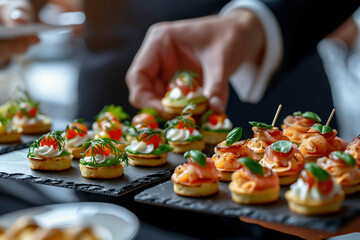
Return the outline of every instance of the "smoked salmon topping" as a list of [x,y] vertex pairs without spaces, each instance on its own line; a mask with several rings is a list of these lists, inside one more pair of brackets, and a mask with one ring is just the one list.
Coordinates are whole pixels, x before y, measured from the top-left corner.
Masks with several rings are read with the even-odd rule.
[[287,116],[284,120],[282,125],[281,127],[283,131],[283,134],[289,138],[291,142],[301,142],[303,138],[309,135],[308,131],[309,131],[312,126],[316,123],[314,120],[302,117],[303,116]]
[[247,141],[243,140],[242,140],[234,143],[229,146],[226,146],[226,141],[224,141],[218,144],[215,148],[215,154],[219,157],[226,153],[233,153],[237,158],[247,156],[257,161],[261,160],[260,159],[260,157],[252,150],[247,146]]
[[207,158],[206,161],[206,166],[204,167],[194,162],[189,158],[187,163],[181,165],[176,168],[173,175],[173,180],[178,183],[186,184],[191,185],[189,184],[202,183],[212,181],[217,181],[218,179],[218,172],[215,166],[214,162],[211,158]]
[[264,174],[260,175],[252,173],[249,169],[244,166],[241,166],[241,168],[232,174],[232,182],[234,182],[238,188],[242,189],[243,191],[250,192],[259,191],[271,188],[279,188],[279,178],[276,173],[275,173],[271,170],[268,168],[264,167]]
[[283,135],[282,131],[281,131],[276,127],[275,127],[271,129],[266,129],[255,127],[252,128],[252,129],[254,133],[254,138],[253,138],[249,141],[247,145],[253,150],[256,152],[263,152],[265,147],[266,148],[273,143],[278,141],[283,140],[289,141],[290,139],[286,136]]
[[360,183],[360,170],[357,166],[356,164],[350,164],[350,165],[336,155],[336,152],[333,152],[328,155],[330,156],[320,158],[317,160],[317,164],[322,168],[332,175],[335,178],[336,182],[342,185],[351,185],[355,184]]
[[352,140],[348,146],[346,148],[345,152],[353,156],[356,161],[358,167],[360,167],[360,137],[357,137],[353,139]]
[[290,151],[286,153],[276,151],[270,146],[265,149],[265,153],[264,157],[260,162],[261,165],[269,168],[276,172],[278,176],[289,176],[294,175],[298,173],[303,169],[305,162],[303,155],[300,152],[296,144],[292,144]]

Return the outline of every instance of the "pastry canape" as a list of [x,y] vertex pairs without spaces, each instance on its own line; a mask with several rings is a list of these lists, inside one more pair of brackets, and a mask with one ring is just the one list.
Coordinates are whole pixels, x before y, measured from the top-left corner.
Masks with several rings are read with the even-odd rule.
[[343,191],[347,194],[351,194],[360,191],[360,170],[357,166],[355,160],[350,154],[339,151],[335,151],[330,153],[328,157],[322,157],[317,160],[317,164],[322,168],[328,172],[334,177],[336,182],[342,186]]
[[330,174],[315,163],[306,163],[297,181],[289,187],[291,188],[285,194],[290,210],[303,215],[310,215],[325,214],[335,212],[341,208],[341,204],[344,198],[344,193],[340,185],[336,183],[334,179]]
[[86,178],[111,179],[121,177],[124,173],[124,164],[128,165],[128,155],[124,152],[117,148],[115,144],[119,144],[120,143],[112,139],[104,138],[100,138],[98,139],[94,139],[84,144],[89,146],[79,163],[81,175]]
[[1,115],[0,113],[0,143],[10,143],[19,142],[20,140],[21,135],[20,130],[12,126],[11,119]]
[[234,129],[227,135],[227,139],[221,143],[217,144],[219,145],[215,147],[215,153],[212,158],[219,173],[219,179],[222,181],[231,181],[231,175],[242,166],[237,160],[241,157],[249,157],[254,158],[258,161],[260,159],[255,152],[248,148],[245,141],[240,141],[242,134],[242,129],[239,127]]
[[195,149],[202,150],[205,148],[205,144],[204,137],[196,128],[195,120],[191,116],[188,111],[189,110],[193,109],[193,105],[190,105],[184,109],[181,116],[177,116],[177,117],[171,120],[166,122],[166,128],[167,128],[166,132],[165,137],[169,145],[173,148],[173,152],[178,153],[183,153]]
[[[136,115],[132,118],[131,127],[130,126],[126,132],[126,140],[130,143],[131,141],[136,140],[136,135],[137,137],[136,130],[137,130],[141,128],[148,128],[160,130],[159,127],[157,117],[158,114],[156,110],[151,108],[144,108]],[[165,140],[163,137],[163,141],[165,144]]]
[[122,135],[122,126],[120,122],[115,119],[111,119],[107,118],[99,122],[99,130],[100,131],[95,134],[94,139],[103,138],[108,138],[116,141],[118,142],[113,144],[118,148],[123,151],[127,145],[127,141],[125,139]]
[[51,120],[39,111],[39,103],[32,100],[28,94],[24,92],[25,96],[24,98],[19,98],[16,113],[12,120],[13,125],[21,130],[21,134],[40,134],[49,132],[51,127]]
[[243,157],[238,160],[241,165],[240,169],[233,173],[231,182],[229,185],[229,190],[231,191],[232,199],[235,202],[241,204],[260,204],[265,203],[272,202],[278,199],[280,189],[279,180],[278,176],[271,169],[261,166],[259,163],[248,157]]
[[281,126],[284,135],[288,137],[291,141],[299,145],[302,141],[302,139],[308,135],[309,135],[308,132],[313,125],[317,123],[320,123],[321,121],[320,117],[315,113],[311,112],[308,111],[303,113],[299,111],[298,112],[294,112],[293,115],[290,115],[285,118],[282,125]]
[[199,86],[198,79],[198,74],[190,72],[182,71],[184,72],[179,72],[174,75],[169,84],[168,91],[165,96],[161,101],[165,111],[171,114],[179,115],[188,104],[194,104],[195,108],[190,110],[194,114],[199,114],[203,113],[206,109],[207,105],[206,97],[204,96],[202,87]]
[[360,167],[360,136],[354,138],[346,148],[345,153],[347,153],[353,156],[355,160],[358,167]]
[[304,166],[305,162],[304,158],[300,152],[296,144],[289,141],[278,141],[272,144],[265,149],[265,154],[263,159],[259,163],[263,166],[267,167],[273,170],[279,177],[280,185],[288,185],[294,183],[297,179],[300,173]]
[[165,164],[167,159],[168,152],[174,150],[169,145],[161,142],[162,135],[163,135],[161,131],[149,128],[141,128],[137,133],[137,138],[130,143],[130,145],[125,148],[126,153],[130,156],[129,164],[133,166],[150,166],[148,167],[159,166]]
[[219,115],[213,114],[212,110],[208,110],[201,118],[201,122],[202,124],[201,128],[201,132],[204,136],[205,143],[210,144],[216,144],[226,139],[227,134],[231,131],[233,126],[231,122],[227,117],[227,116],[223,114]]
[[121,122],[127,120],[125,119],[129,119],[129,115],[125,112],[123,110],[121,106],[111,105],[107,105],[103,107],[103,108],[95,117],[95,121],[92,125],[92,130],[96,133],[100,132],[101,130],[101,122],[105,120],[116,121]]
[[306,162],[315,162],[318,158],[329,155],[333,151],[341,151],[343,145],[341,140],[337,136],[337,131],[326,125],[314,124],[310,129],[307,135],[303,138],[302,142],[299,147],[300,152],[302,153],[304,157]]
[[68,124],[65,131],[65,136],[67,140],[66,145],[67,148],[72,154],[75,159],[79,159],[83,157],[83,153],[88,149],[81,145],[87,141],[89,141],[92,137],[90,133],[87,128],[86,124],[83,123],[83,119],[78,119]]
[[69,152],[65,146],[66,140],[61,131],[53,131],[39,138],[32,143],[29,149],[27,157],[29,158],[30,162],[30,168],[34,170],[60,171],[65,170],[71,168],[71,163],[74,156]]
[[264,149],[274,143],[281,140],[289,140],[289,138],[283,135],[282,131],[281,131],[276,127],[274,127],[265,123],[252,121],[248,123],[253,126],[252,129],[254,133],[254,137],[248,141],[247,146],[251,149],[262,158],[264,155]]
[[217,193],[219,188],[218,173],[215,166],[214,162],[199,150],[190,150],[184,154],[184,157],[188,159],[188,162],[181,165],[176,168],[171,178],[174,185],[174,192],[179,195],[191,197],[202,197],[211,195]]

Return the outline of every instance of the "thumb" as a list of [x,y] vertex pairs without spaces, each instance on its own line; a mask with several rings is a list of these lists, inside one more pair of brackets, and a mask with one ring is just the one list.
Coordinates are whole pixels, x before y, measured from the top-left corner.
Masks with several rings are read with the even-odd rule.
[[229,94],[228,80],[225,76],[223,67],[219,65],[215,67],[207,65],[203,66],[203,81],[204,93],[208,100],[209,108],[214,111],[214,113],[218,114],[222,114],[225,112]]

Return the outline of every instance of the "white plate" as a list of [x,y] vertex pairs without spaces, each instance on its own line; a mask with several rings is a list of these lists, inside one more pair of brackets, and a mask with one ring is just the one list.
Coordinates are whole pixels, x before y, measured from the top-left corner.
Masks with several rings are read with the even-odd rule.
[[29,24],[22,24],[11,27],[8,27],[0,24],[0,39],[10,39],[23,36],[36,35],[41,32],[43,31],[55,29],[71,29],[71,26],[60,26],[52,25],[37,23],[31,23]]
[[7,214],[0,217],[0,225],[7,229],[11,227],[14,222],[20,217],[27,216],[34,218],[38,225],[45,228],[59,228],[79,226],[82,225],[91,227],[103,240],[113,240],[134,239],[139,229],[139,220],[133,213],[123,207],[107,203],[82,202],[80,203],[73,203],[49,205],[22,210]]

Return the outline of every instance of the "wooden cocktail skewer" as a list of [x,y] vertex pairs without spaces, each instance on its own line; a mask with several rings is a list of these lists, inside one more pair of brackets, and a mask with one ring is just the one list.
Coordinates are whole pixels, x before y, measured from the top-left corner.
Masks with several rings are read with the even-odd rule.
[[335,112],[335,108],[334,107],[327,121],[326,126],[330,126],[329,125],[332,119]]
[[275,115],[272,123],[272,127],[274,127],[280,112],[282,107],[282,104],[279,104],[277,111]]

